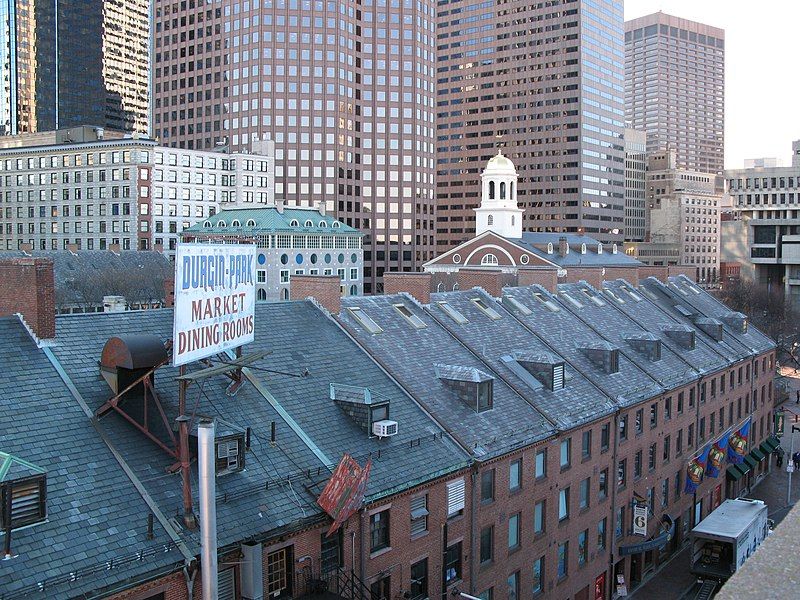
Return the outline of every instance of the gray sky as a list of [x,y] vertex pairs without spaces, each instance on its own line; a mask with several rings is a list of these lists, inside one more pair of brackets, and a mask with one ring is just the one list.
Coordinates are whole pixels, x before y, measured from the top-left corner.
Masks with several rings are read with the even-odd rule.
[[625,0],[625,19],[635,18],[662,10],[666,13],[726,29],[725,168],[741,168],[745,158],[780,157],[786,165],[790,164],[791,142],[800,137],[800,75],[795,68],[800,18],[800,0],[762,0],[755,2],[740,0]]

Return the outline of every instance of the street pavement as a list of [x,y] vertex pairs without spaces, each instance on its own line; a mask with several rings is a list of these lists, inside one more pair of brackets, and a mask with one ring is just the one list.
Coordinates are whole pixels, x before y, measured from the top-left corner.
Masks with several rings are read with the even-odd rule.
[[[782,468],[778,469],[775,464],[775,459],[771,457],[772,465],[772,472],[766,476],[751,490],[748,497],[765,501],[768,507],[769,516],[777,525],[800,498],[800,471],[794,471],[792,478],[791,504],[787,504],[787,498],[789,475],[786,471],[786,460],[790,458],[790,447],[793,439],[795,453],[800,450],[800,432],[792,432],[791,426],[795,424],[795,414],[799,415],[797,425],[800,430],[800,404],[796,404],[796,393],[800,388],[800,374],[786,372],[791,378],[791,390],[789,400],[781,406],[786,412],[785,434],[781,440],[781,445],[786,453]],[[690,552],[686,545],[681,551],[676,554],[655,574],[628,597],[637,600],[682,600],[695,583],[695,577],[689,573]]]

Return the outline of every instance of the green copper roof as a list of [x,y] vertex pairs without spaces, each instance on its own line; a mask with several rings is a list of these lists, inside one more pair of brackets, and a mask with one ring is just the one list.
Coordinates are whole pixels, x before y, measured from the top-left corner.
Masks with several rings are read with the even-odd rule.
[[[269,233],[334,234],[363,235],[356,229],[344,224],[329,215],[323,215],[316,209],[286,207],[281,214],[275,207],[268,207],[227,209],[184,230],[184,235],[193,233],[234,234],[238,233],[249,234]],[[238,220],[238,226],[231,225]]]

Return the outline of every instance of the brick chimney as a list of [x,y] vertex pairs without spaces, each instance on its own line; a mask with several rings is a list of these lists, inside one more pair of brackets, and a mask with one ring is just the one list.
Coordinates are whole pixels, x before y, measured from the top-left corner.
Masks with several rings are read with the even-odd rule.
[[557,276],[558,270],[554,268],[543,268],[539,269],[519,269],[517,285],[520,286],[540,285],[550,292],[555,294],[558,280]]
[[498,270],[470,269],[460,269],[456,274],[457,281],[459,288],[463,290],[470,289],[474,287],[481,287],[492,296],[498,298],[502,296],[503,278],[503,273]]
[[0,289],[0,317],[20,313],[28,326],[39,340],[49,340],[55,338],[55,292],[53,259],[24,257],[0,261],[0,281],[4,282]]
[[432,281],[432,277],[431,273],[423,272],[384,272],[384,294],[394,294],[405,292],[409,294],[422,304],[426,305],[430,303],[430,298]]
[[558,251],[560,256],[565,257],[569,252],[569,247],[566,236],[561,236],[563,237],[559,237]]
[[341,306],[340,278],[335,275],[295,275],[291,277],[290,289],[291,297],[296,300],[312,297],[329,312],[334,315],[340,314]]

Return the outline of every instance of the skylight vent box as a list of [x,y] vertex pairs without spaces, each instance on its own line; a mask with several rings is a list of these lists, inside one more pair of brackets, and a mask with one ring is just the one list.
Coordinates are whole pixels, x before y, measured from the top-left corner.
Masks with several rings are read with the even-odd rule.
[[662,331],[671,339],[672,339],[682,347],[687,350],[691,350],[695,349],[696,343],[696,332],[690,327],[686,325],[675,324],[662,327]]
[[625,338],[629,345],[638,352],[646,356],[651,361],[655,362],[661,360],[661,341],[659,337],[648,332],[629,335]]
[[699,317],[694,320],[694,324],[702,330],[713,339],[718,342],[723,341],[723,325],[719,320],[706,317]]
[[730,311],[724,314],[719,318],[735,332],[741,334],[747,333],[748,325],[748,320],[747,316],[739,312]]
[[[246,430],[225,421],[216,416],[213,420],[215,424],[215,457],[216,475],[220,476],[244,470],[245,464],[246,436]],[[213,418],[196,415],[190,433],[190,442],[193,453],[197,456],[198,446],[198,426],[201,420],[206,419],[210,420]]]
[[343,412],[361,429],[369,435],[375,435],[379,437],[388,437],[377,432],[389,431],[388,425],[375,426],[379,423],[395,423],[395,434],[397,430],[397,423],[389,420],[389,412],[390,404],[388,400],[381,398],[376,398],[368,388],[335,383],[330,383],[330,397]]
[[550,391],[557,391],[565,387],[565,366],[564,361],[557,356],[546,353],[537,353],[515,352],[513,357],[518,364]]
[[584,355],[594,364],[601,369],[607,374],[613,374],[619,372],[619,349],[609,343],[602,341],[582,344],[579,348]]
[[468,406],[477,412],[481,412],[493,408],[493,384],[494,378],[474,367],[452,365],[434,364],[436,376]]

